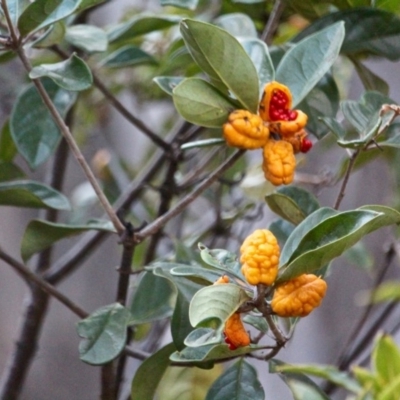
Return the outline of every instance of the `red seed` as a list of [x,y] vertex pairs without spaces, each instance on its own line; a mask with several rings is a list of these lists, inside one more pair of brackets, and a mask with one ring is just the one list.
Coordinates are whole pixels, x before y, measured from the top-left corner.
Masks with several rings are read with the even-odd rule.
[[304,138],[301,143],[300,150],[302,153],[306,153],[312,148],[313,144],[311,140],[307,138]]
[[290,111],[288,116],[290,121],[292,121],[296,119],[298,115],[298,113],[294,110],[292,110]]

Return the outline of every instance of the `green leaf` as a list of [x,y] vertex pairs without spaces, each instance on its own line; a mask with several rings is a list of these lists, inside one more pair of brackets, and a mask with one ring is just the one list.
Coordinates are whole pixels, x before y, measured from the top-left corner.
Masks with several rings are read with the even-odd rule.
[[388,127],[382,135],[378,137],[378,140],[379,146],[386,147],[400,148],[400,123],[394,123]]
[[153,400],[158,385],[161,379],[170,363],[169,356],[175,351],[175,347],[173,343],[170,343],[159,350],[143,362],[138,369],[132,381],[131,390],[131,400]]
[[85,225],[69,225],[49,222],[41,220],[32,220],[28,225],[24,233],[21,244],[21,257],[25,262],[36,253],[37,253],[49,247],[57,241],[77,235],[90,230],[102,231],[115,233],[115,229],[110,222],[97,220],[90,221]]
[[198,0],[160,0],[161,5],[164,6],[173,6],[181,8],[193,10],[197,7],[198,3]]
[[345,25],[345,29],[346,33],[341,51],[346,54],[353,55],[361,54],[366,52],[375,55],[381,56],[393,61],[400,59],[400,19],[394,14],[374,8],[362,8],[331,13],[319,19],[304,30],[295,38],[296,42],[319,30],[338,21],[343,21]]
[[66,27],[63,21],[59,21],[49,26],[45,32],[32,42],[32,47],[39,48],[47,48],[61,43],[65,37]]
[[[60,132],[50,113],[42,101],[35,87],[31,84],[21,93],[14,104],[10,121],[10,126],[11,134],[20,154],[25,158],[30,167],[34,169],[47,160],[54,152],[58,144],[60,137]],[[63,90],[49,78],[43,81],[46,90],[62,117],[64,117],[76,99],[76,93]]]
[[243,322],[254,327],[258,330],[264,333],[268,333],[269,327],[265,319],[262,315],[258,315],[246,314],[241,318]]
[[18,28],[21,36],[25,36],[29,33],[39,30],[67,17],[77,10],[78,7],[81,0],[36,0],[28,6],[23,12],[19,18],[18,23]]
[[307,130],[320,139],[326,135],[330,130],[322,120],[321,122],[321,118],[335,117],[339,108],[339,92],[335,81],[330,74],[325,74],[321,80],[308,94],[298,106],[298,108],[305,112],[308,116]]
[[[286,384],[287,384],[293,395],[293,400],[330,400],[328,396],[310,379],[306,375],[299,373],[292,373],[288,372],[286,373],[279,373],[279,375]],[[283,364],[277,360],[272,360],[269,362],[270,366],[270,372],[275,372],[276,366]]]
[[204,80],[196,78],[191,78],[184,80],[173,89],[173,98],[174,104],[179,113],[188,121],[194,124],[207,127],[220,127],[226,122],[231,111],[236,107],[214,87]]
[[155,399],[170,400],[204,400],[207,394],[208,389],[216,378],[220,375],[223,370],[222,365],[217,365],[209,369],[185,367],[169,367],[162,379],[158,387]]
[[195,148],[209,147],[212,146],[225,144],[225,140],[221,138],[209,138],[211,139],[199,140],[193,142],[189,142],[182,145],[180,146],[181,150],[187,150]]
[[245,399],[260,400],[264,400],[265,396],[263,388],[257,376],[257,373],[254,367],[247,362],[242,358],[229,368],[214,382],[207,395],[206,400],[240,400]]
[[197,347],[211,344],[222,343],[223,339],[222,333],[215,330],[211,328],[198,328],[191,331],[185,339],[184,344],[189,347]]
[[322,221],[336,214],[339,213],[331,208],[326,207],[322,207],[311,214],[296,227],[291,233],[286,242],[284,247],[281,252],[280,261],[280,265],[284,265],[288,264],[290,258],[294,252],[295,252],[304,236],[311,230],[315,227]]
[[256,38],[252,38],[248,39],[241,39],[240,42],[244,48],[246,52],[252,61],[256,69],[259,81],[259,90],[261,94],[266,84],[267,83],[275,80],[275,71],[269,52],[267,45],[261,40]]
[[247,109],[253,113],[257,112],[259,97],[258,79],[257,72],[251,60],[243,48],[237,40],[227,32],[213,25],[193,20],[186,19],[181,22],[181,32],[187,46],[192,56],[196,62],[210,77],[213,83],[220,87],[227,88],[241,104],[243,108]]
[[109,42],[128,40],[151,32],[168,28],[180,22],[181,17],[173,15],[164,15],[160,16],[154,15],[139,14],[128,20],[112,28],[107,34]]
[[93,365],[101,365],[113,360],[119,355],[124,348],[127,337],[127,329],[130,318],[130,311],[117,302],[100,308],[94,312],[88,317],[78,323],[77,326],[78,335],[83,339],[79,345],[80,360]]
[[297,225],[308,215],[315,211],[320,207],[316,198],[309,192],[303,189],[292,186],[290,187],[284,187],[277,190],[276,192],[266,196],[266,201],[272,211],[283,218],[295,225]]
[[295,227],[294,225],[285,220],[281,219],[277,219],[270,224],[268,228],[275,236],[278,240],[281,249],[284,245],[290,235],[293,231]]
[[376,338],[373,352],[372,350],[371,361],[373,366],[378,376],[378,380],[382,388],[389,384],[400,376],[400,351],[396,344],[391,336],[385,334],[381,334]]
[[9,162],[13,161],[14,158],[17,153],[17,149],[12,139],[11,135],[10,124],[9,120],[7,120],[4,124],[1,131],[0,142],[0,160],[5,162]]
[[75,54],[72,54],[67,60],[52,64],[42,64],[33,68],[29,74],[30,79],[36,79],[44,77],[50,77],[57,85],[66,90],[73,91],[82,91],[87,89],[93,84],[93,79],[91,71],[84,61]]
[[3,182],[15,180],[21,180],[25,178],[26,177],[24,172],[16,165],[10,162],[8,162],[0,161],[0,182]]
[[171,362],[184,363],[184,364],[191,363],[195,364],[208,361],[230,359],[262,349],[265,349],[265,346],[256,345],[252,345],[244,347],[241,347],[235,350],[230,350],[227,344],[220,344],[216,345],[212,344],[208,345],[196,347],[185,347],[182,351],[173,353],[170,357]]
[[[281,258],[281,265],[288,264],[281,272],[278,281],[282,282],[304,273],[309,273],[322,267],[341,254],[369,233],[384,226],[400,222],[400,213],[393,209],[383,206],[367,205],[356,210],[337,213],[324,208],[319,209],[308,217],[294,230],[283,248]],[[323,218],[316,219],[317,215]]]
[[224,249],[213,249],[211,250],[202,244],[199,244],[200,251],[200,255],[203,261],[210,266],[218,270],[233,276],[238,279],[243,281],[243,276],[240,271],[241,265],[238,260],[237,255],[228,251]]
[[241,13],[232,13],[228,14],[225,14],[221,16],[214,20],[214,24],[225,30],[230,34],[235,37],[244,37],[257,38],[258,36],[256,28],[253,21],[247,14]]
[[171,321],[171,332],[174,344],[177,350],[180,351],[185,347],[184,345],[185,339],[193,330],[192,326],[189,319],[189,310],[190,302],[182,293],[178,291],[178,293],[174,310]]
[[22,11],[24,4],[23,0],[8,0],[7,3],[8,10],[10,17],[11,20],[14,26],[17,24],[18,18]]
[[87,9],[103,3],[107,0],[81,0],[78,7],[77,11],[80,12]]
[[330,68],[335,61],[339,53],[344,37],[345,32],[343,22],[338,22],[330,26],[305,38],[288,50],[280,62],[276,72],[276,80],[288,86],[292,92],[293,100],[292,106],[295,107],[307,95]]
[[131,324],[141,324],[165,318],[172,315],[171,298],[173,292],[170,285],[166,279],[157,276],[147,271],[140,280],[139,284],[134,293],[131,301],[130,310],[132,317]]
[[219,320],[218,325],[223,328],[224,322],[246,301],[250,299],[242,288],[233,284],[226,284],[222,285],[212,285],[199,290],[194,296],[190,304],[189,313],[189,317],[191,324],[195,327],[201,324],[201,326],[206,326],[215,327],[215,319]]
[[133,45],[127,45],[118,49],[107,56],[107,57],[100,61],[100,65],[104,67],[113,68],[120,68],[138,65],[143,64],[157,64],[157,61],[150,55],[138,47]]
[[189,277],[196,277],[201,278],[211,283],[215,282],[222,275],[219,272],[197,266],[180,266],[171,269],[171,274],[176,276]]
[[173,95],[173,91],[176,86],[184,79],[183,77],[163,76],[159,76],[154,78],[153,77],[153,81],[165,92],[171,96]]
[[102,52],[106,51],[108,46],[108,41],[106,33],[102,29],[95,26],[83,24],[77,24],[79,25],[68,26],[66,32],[65,39],[69,44],[82,50],[89,53]]
[[20,207],[41,208],[46,208],[60,210],[70,210],[69,200],[61,193],[46,185],[33,181],[23,180],[21,181],[4,182],[0,184],[0,205]]
[[350,377],[348,373],[340,371],[335,367],[328,365],[293,365],[281,363],[277,364],[272,363],[271,366],[270,372],[279,373],[294,373],[310,375],[327,380],[333,383],[337,386],[345,389],[349,391],[357,394],[361,389],[359,385]]

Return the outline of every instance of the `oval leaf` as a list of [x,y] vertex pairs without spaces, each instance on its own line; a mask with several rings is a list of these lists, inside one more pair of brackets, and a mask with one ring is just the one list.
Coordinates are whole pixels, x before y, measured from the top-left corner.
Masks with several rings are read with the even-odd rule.
[[360,8],[331,13],[319,19],[304,30],[295,38],[296,41],[300,40],[313,33],[320,30],[326,26],[336,23],[338,21],[343,21],[345,25],[345,29],[346,33],[343,44],[342,51],[347,54],[358,54],[368,52],[372,54],[388,58],[393,61],[400,59],[400,20],[398,16],[392,13],[374,8],[366,8]]
[[240,400],[245,399],[260,400],[264,400],[265,396],[263,388],[257,376],[257,373],[254,367],[248,363],[242,358],[228,369],[214,382],[207,395],[206,400]]
[[252,345],[244,347],[241,347],[235,350],[230,350],[227,344],[220,344],[216,345],[210,344],[212,345],[208,345],[196,347],[185,347],[182,351],[173,353],[170,357],[171,362],[184,363],[191,363],[196,364],[200,362],[204,362],[208,361],[217,360],[229,359],[253,352],[258,350],[265,349],[265,346],[256,345]]
[[224,97],[217,89],[207,82],[201,79],[195,78],[186,79],[177,85],[173,91],[173,100],[176,108],[183,118],[194,124],[207,127],[220,127],[226,122],[231,111],[236,108],[233,104]]
[[256,69],[258,75],[260,92],[261,94],[266,84],[267,83],[275,80],[275,71],[269,52],[267,45],[259,39],[255,38],[249,39],[241,39],[240,42],[249,56],[253,63]]
[[127,329],[130,318],[130,312],[118,302],[101,308],[92,313],[91,315],[78,323],[77,326],[78,335],[83,338],[79,345],[80,360],[93,365],[101,365],[113,360],[119,355],[124,348],[127,337]]
[[84,51],[89,53],[102,52],[106,51],[108,46],[108,41],[106,33],[102,29],[95,26],[83,24],[79,24],[77,25],[69,26],[66,31],[65,40],[70,44]]
[[297,225],[307,216],[319,208],[319,204],[316,198],[309,192],[303,189],[294,186],[292,187],[286,187],[278,189],[278,190],[265,198],[267,203],[272,211],[293,224]]
[[42,64],[33,68],[29,74],[30,79],[37,79],[43,77],[49,77],[59,86],[64,89],[71,91],[80,91],[88,89],[92,85],[93,81],[92,73],[89,68],[83,60],[74,54],[69,59],[53,64]]
[[195,327],[201,324],[204,326],[209,326],[216,318],[220,321],[219,325],[223,327],[223,323],[246,301],[250,299],[244,290],[238,286],[231,284],[225,284],[223,285],[211,285],[200,290],[194,295],[189,307],[189,317],[191,324]]
[[[389,220],[384,213],[364,209],[339,213],[322,221],[303,236],[298,246],[290,257],[288,266],[283,271],[280,275],[278,281],[281,282],[294,278],[304,273],[309,273],[318,269],[327,264],[333,259],[337,257],[352,246],[364,236],[374,230],[386,225]],[[388,223],[394,223],[397,221],[392,220]]]
[[16,181],[0,183],[0,205],[36,208],[48,208],[60,210],[70,210],[69,200],[61,193],[46,185],[37,182],[26,180],[21,181]]
[[161,76],[153,78],[153,80],[163,91],[172,96],[174,88],[185,79],[182,77],[164,76]]
[[19,18],[18,23],[18,28],[21,35],[25,37],[28,33],[33,32],[48,26],[55,22],[65,18],[73,13],[78,7],[81,1],[82,0],[36,0],[28,6],[23,12]]
[[172,315],[172,308],[170,302],[173,292],[171,287],[166,279],[156,276],[150,272],[146,272],[141,279],[139,284],[132,297],[130,309],[132,316],[131,324],[141,324],[165,318]]
[[40,220],[32,220],[28,225],[24,233],[21,244],[21,256],[24,261],[26,261],[35,254],[49,247],[57,241],[91,230],[103,231],[115,233],[115,230],[112,224],[108,221],[92,221],[85,225],[71,225],[52,223]]
[[289,87],[293,96],[293,108],[307,95],[330,68],[335,61],[339,53],[344,37],[345,31],[343,22],[338,22],[333,25],[305,38],[290,49],[286,53],[279,64],[276,73],[276,80],[283,83]]
[[181,21],[181,17],[172,15],[161,15],[163,16],[139,14],[129,20],[118,25],[110,30],[107,35],[110,43],[119,40],[127,40],[155,31],[165,29],[174,25]]
[[159,350],[143,362],[138,369],[132,381],[131,390],[131,400],[153,400],[158,385],[161,379],[170,363],[169,356],[175,351],[175,347],[173,343],[170,343]]
[[114,52],[110,54],[100,62],[100,65],[110,68],[119,68],[137,65],[144,64],[157,64],[157,61],[150,55],[136,46],[132,45],[128,45],[120,48]]
[[246,37],[257,38],[258,34],[255,26],[253,21],[247,14],[241,13],[232,13],[228,14],[225,14],[221,16],[214,20],[214,23],[220,27],[225,30],[233,36],[238,37]]
[[257,72],[251,60],[243,48],[237,40],[227,32],[213,25],[202,22],[186,19],[181,22],[181,32],[187,46],[192,56],[196,62],[210,77],[213,83],[220,87],[220,83],[231,92],[241,104],[243,108],[247,109],[254,113],[257,112],[259,97],[258,79]]
[[[50,113],[42,101],[36,89],[33,85],[29,85],[20,95],[14,104],[10,121],[10,126],[11,134],[20,154],[25,158],[30,167],[34,169],[48,159],[54,152],[58,144],[60,137],[60,132]],[[55,105],[60,114],[64,117],[76,99],[76,93],[66,91],[62,89],[50,79],[44,79],[43,83],[47,92]]]

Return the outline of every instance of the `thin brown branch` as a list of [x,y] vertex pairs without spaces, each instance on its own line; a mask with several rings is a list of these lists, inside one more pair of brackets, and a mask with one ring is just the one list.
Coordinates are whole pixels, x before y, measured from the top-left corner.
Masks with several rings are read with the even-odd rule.
[[135,239],[140,241],[149,236],[152,235],[160,229],[174,217],[180,213],[191,203],[198,197],[222,175],[227,170],[243,155],[245,151],[239,150],[234,153],[214,171],[190,193],[183,198],[169,211],[135,234]]
[[340,190],[336,200],[333,209],[338,210],[342,201],[344,197],[347,186],[350,176],[355,164],[356,160],[359,155],[361,151],[361,149],[357,149],[359,150],[354,151],[351,156],[344,176]]
[[86,318],[89,314],[56,289],[56,288],[47,282],[42,278],[38,275],[6,253],[0,248],[0,258],[4,261],[20,274],[25,277],[25,279],[33,283],[39,287],[42,291],[50,295],[55,298],[74,313],[81,318]]
[[264,30],[261,36],[261,40],[263,40],[267,45],[271,45],[273,37],[277,28],[285,6],[283,0],[276,0]]
[[[149,128],[138,118],[128,110],[104,84],[94,71],[92,69],[93,83],[97,88],[114,108],[133,125],[137,128],[143,133],[156,145],[162,149],[167,152],[171,151],[170,145],[161,138]],[[57,46],[53,46],[52,50],[64,59],[68,59],[69,54]]]
[[[40,80],[41,79],[32,79],[32,81],[39,93],[43,101],[68,144],[72,153],[84,172],[88,180],[91,184],[101,204],[114,226],[117,232],[121,235],[125,229],[102,190],[93,173],[90,167],[79,148],[70,130],[59,113]],[[31,65],[22,48],[18,48],[17,52],[27,72],[31,72]]]

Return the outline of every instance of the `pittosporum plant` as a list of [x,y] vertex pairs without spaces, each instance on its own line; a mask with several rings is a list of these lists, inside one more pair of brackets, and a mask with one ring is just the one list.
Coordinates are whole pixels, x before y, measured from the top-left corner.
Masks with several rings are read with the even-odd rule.
[[[398,204],[364,204],[341,209],[352,172],[378,159],[388,162],[390,176],[398,180],[399,107],[389,96],[388,83],[368,69],[363,60],[372,56],[397,61],[400,57],[400,7],[397,1],[280,1],[231,1],[161,0],[158,14],[130,10],[116,25],[94,26],[91,15],[106,5],[100,0],[36,0],[32,2],[1,0],[0,59],[4,68],[25,68],[15,84],[18,90],[2,128],[0,142],[0,205],[43,209],[43,213],[27,223],[16,258],[0,241],[0,258],[28,282],[30,296],[15,347],[5,371],[0,390],[1,399],[10,400],[20,397],[52,296],[78,316],[79,357],[84,363],[101,367],[101,398],[142,400],[178,398],[217,400],[273,398],[251,361],[259,359],[258,372],[280,375],[295,399],[329,399],[339,387],[352,399],[398,399],[400,391],[400,351],[392,336],[400,327],[378,333],[399,298],[399,283],[382,283],[383,273],[377,276],[362,316],[335,364],[292,364],[282,361],[299,324],[303,324],[326,297],[333,296],[329,276],[337,258],[354,251],[361,265],[362,253],[356,248],[369,233],[391,226],[391,241],[384,272],[397,253],[395,226],[400,223]],[[114,237],[113,248],[121,248],[119,265],[114,275],[115,301],[89,313],[56,287],[82,266],[107,235]],[[103,148],[88,149],[89,139],[98,135],[107,116],[107,106],[116,109],[146,140],[135,140],[135,155],[144,156],[135,169],[109,143]],[[334,176],[317,184],[337,189],[332,205],[319,201],[317,188],[299,179],[302,166],[324,152],[324,144],[345,154],[343,163],[332,165]],[[68,155],[73,154],[88,184],[82,197],[64,188]],[[347,99],[349,60],[366,89],[359,100]],[[133,93],[153,117],[148,120],[122,102],[118,95],[123,90]],[[54,253],[60,240],[77,237],[65,255]],[[390,302],[366,330],[375,302]],[[257,199],[237,187],[253,178]],[[260,219],[254,209],[269,209],[277,218]],[[33,172],[49,169],[49,180],[34,178]],[[200,197],[209,205],[199,212],[193,204]],[[139,367],[131,368],[127,357],[142,361]],[[167,109],[171,117],[162,117],[158,107]],[[93,278],[92,291],[103,287]],[[362,351],[369,353],[365,361],[357,358]],[[329,338],[314,337],[330,346]],[[256,160],[256,171],[248,167]]]

